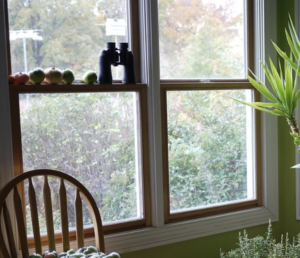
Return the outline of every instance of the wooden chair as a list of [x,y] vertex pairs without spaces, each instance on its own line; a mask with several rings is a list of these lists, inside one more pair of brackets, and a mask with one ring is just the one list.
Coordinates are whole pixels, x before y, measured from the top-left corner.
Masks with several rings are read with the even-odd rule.
[[[36,253],[42,254],[42,249],[41,236],[39,224],[36,197],[36,192],[32,182],[32,178],[38,176],[44,177],[43,191],[48,243],[49,250],[56,250],[55,241],[54,223],[53,218],[51,195],[48,179],[49,176],[59,178],[60,183],[58,196],[60,200],[61,227],[63,251],[70,250],[70,244],[68,218],[66,186],[65,181],[74,188],[76,198],[74,203],[76,218],[76,236],[77,248],[84,247],[84,238],[82,208],[82,202],[80,196],[85,200],[91,215],[94,227],[95,241],[95,245],[101,252],[105,252],[104,239],[101,217],[95,201],[90,193],[78,180],[67,174],[59,171],[44,169],[37,169],[20,174],[7,183],[0,191],[0,218],[2,222],[0,225],[0,257],[7,258],[17,258],[18,251],[16,247],[15,239],[19,239],[23,258],[29,257],[29,251],[27,237],[27,231],[25,227],[25,215],[23,211],[23,206],[18,188],[23,189],[18,185],[28,178],[28,196],[32,221],[33,234],[35,249]],[[11,215],[8,209],[8,204],[6,200],[10,192],[13,192],[12,200],[16,219],[19,238],[14,238],[13,229],[11,222]],[[4,238],[7,238],[8,245],[5,244]]]

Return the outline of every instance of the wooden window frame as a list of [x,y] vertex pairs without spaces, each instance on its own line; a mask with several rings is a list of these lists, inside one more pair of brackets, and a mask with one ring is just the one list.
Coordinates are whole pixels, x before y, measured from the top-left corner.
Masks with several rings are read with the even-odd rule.
[[[162,79],[160,80],[161,106],[162,142],[163,164],[164,207],[164,219],[165,223],[169,223],[219,214],[262,206],[262,183],[261,160],[261,153],[260,149],[261,143],[261,124],[260,122],[261,118],[260,113],[256,110],[253,111],[254,131],[254,155],[255,191],[255,199],[243,201],[243,200],[229,204],[219,204],[213,207],[203,207],[180,211],[171,213],[170,208],[170,196],[169,173],[168,145],[167,104],[167,91],[191,91],[212,90],[249,89],[253,91],[254,97],[254,101],[259,101],[260,95],[258,91],[249,83],[248,79],[210,79],[209,82],[199,82],[199,80],[193,79],[188,80]],[[246,0],[246,12],[247,46],[247,65],[251,71],[254,71],[254,17],[254,4],[253,0]]]
[[[144,218],[140,219],[135,219],[114,223],[109,223],[104,226],[104,233],[109,234],[122,232],[152,226],[151,216],[150,185],[149,155],[148,122],[147,85],[141,83],[141,72],[140,68],[141,59],[139,37],[140,39],[139,16],[139,0],[127,0],[128,12],[128,19],[130,22],[130,32],[129,39],[130,47],[135,59],[136,78],[137,84],[121,84],[119,80],[114,80],[112,85],[91,85],[75,83],[71,85],[10,85],[9,88],[10,99],[11,119],[12,142],[13,152],[14,176],[18,175],[23,172],[22,148],[21,137],[19,101],[19,94],[44,93],[67,93],[126,92],[136,92],[139,97],[139,115],[141,130],[141,165],[143,205],[143,214]],[[8,1],[4,0],[5,19],[7,38],[7,49],[8,71],[10,75],[12,71],[11,66],[11,59],[9,39],[9,30]],[[85,230],[85,237],[93,237],[92,228],[87,226]],[[57,233],[55,237],[57,242],[61,242],[61,234]],[[34,242],[33,237],[28,239],[29,246],[33,246]],[[42,236],[42,243],[47,244],[47,236]],[[70,231],[70,237],[74,240],[75,232]],[[25,206],[24,195],[22,196],[24,208]]]
[[[139,118],[141,129],[141,154],[142,182],[143,204],[143,209],[144,219],[135,219],[104,225],[104,233],[109,234],[151,226],[150,185],[149,158],[148,146],[149,142],[148,137],[147,104],[147,86],[144,84],[125,85],[121,84],[105,85],[71,84],[73,85],[10,85],[10,90],[11,120],[13,153],[14,171],[16,175],[23,173],[22,146],[21,135],[20,119],[19,94],[46,93],[90,93],[113,92],[136,92],[139,97]],[[91,230],[87,226],[86,233],[88,237],[91,233]],[[58,233],[57,239],[60,238]]]

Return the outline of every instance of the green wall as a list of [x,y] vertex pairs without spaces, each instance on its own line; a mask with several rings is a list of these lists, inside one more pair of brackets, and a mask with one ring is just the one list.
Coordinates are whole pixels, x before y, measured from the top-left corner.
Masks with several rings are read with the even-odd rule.
[[[290,238],[300,232],[300,222],[296,221],[295,200],[295,171],[289,168],[295,164],[295,155],[293,142],[292,138],[289,134],[289,130],[286,121],[280,118],[278,122],[279,144],[278,162],[279,168],[279,221],[273,224],[273,234],[278,240],[281,234],[289,233]],[[187,258],[210,258],[219,257],[220,248],[223,250],[229,250],[236,247],[237,239],[240,230],[200,238],[181,242],[124,254],[122,254],[122,258]],[[294,12],[293,8],[294,4],[294,0],[278,0],[278,11],[277,15],[278,19],[278,44],[281,48],[286,49],[287,45],[283,28],[287,27],[289,12],[293,17]],[[267,228],[267,224],[246,229],[250,237],[257,235],[263,235]]]
[[[279,212],[282,233],[288,232],[290,236],[294,236],[300,232],[300,221],[296,221],[295,192],[295,184],[296,174],[294,169],[290,169],[291,166],[295,165],[295,151],[292,138],[289,134],[289,129],[285,119],[281,118],[278,123],[279,123],[278,129],[279,137],[279,154],[278,152],[279,160],[279,203],[280,207]],[[278,27],[277,31],[278,35],[278,43],[281,47],[287,51],[288,47],[284,33],[285,28],[287,28],[288,20],[288,13],[294,18],[294,11],[293,9],[294,1],[290,0],[280,0],[278,4]]]

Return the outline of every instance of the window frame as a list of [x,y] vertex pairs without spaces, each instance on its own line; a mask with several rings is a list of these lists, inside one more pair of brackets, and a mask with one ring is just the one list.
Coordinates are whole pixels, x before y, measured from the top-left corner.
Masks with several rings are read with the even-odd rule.
[[213,207],[202,207],[179,211],[172,213],[170,211],[170,200],[169,196],[170,192],[169,179],[168,145],[167,104],[167,92],[174,91],[191,91],[212,90],[249,89],[253,91],[254,98],[257,102],[259,99],[259,94],[249,82],[214,82],[214,83],[180,84],[161,84],[162,110],[162,115],[163,151],[164,169],[163,173],[164,177],[164,197],[165,207],[164,205],[165,222],[168,223],[208,216],[246,209],[258,207],[262,205],[262,187],[260,151],[259,147],[261,140],[260,112],[256,110],[253,111],[252,120],[254,124],[252,127],[253,131],[253,167],[255,190],[255,199],[250,199],[242,200],[227,204],[223,204],[221,203]]
[[[123,253],[174,243],[230,231],[268,223],[268,220],[278,221],[278,165],[273,161],[278,159],[277,117],[262,114],[261,126],[262,130],[262,141],[261,152],[263,180],[263,206],[256,208],[181,222],[172,223],[166,225],[163,221],[163,211],[161,138],[160,131],[161,125],[160,115],[155,112],[160,109],[160,100],[158,49],[158,40],[157,5],[156,1],[139,0],[142,20],[140,27],[143,52],[141,58],[142,82],[147,83],[149,138],[151,185],[152,227],[138,230],[128,231],[121,234],[105,235],[107,251],[113,250]],[[6,38],[8,38],[5,25],[5,9],[2,1],[0,5],[0,35],[5,35],[0,38],[0,119],[2,122],[0,128],[0,187],[13,177],[13,165],[10,120],[9,87],[7,80],[8,64]],[[269,56],[276,61],[276,53],[269,42],[270,37],[275,41],[277,37],[276,26],[277,16],[276,7],[277,0],[253,0],[255,4],[255,43],[257,47],[255,53],[255,72],[263,81],[265,77],[263,70],[260,66],[260,61]],[[93,238],[86,244],[93,244]],[[150,72],[145,73],[146,69]]]
[[[168,223],[212,215],[229,212],[236,210],[241,210],[262,206],[262,181],[260,153],[261,134],[260,127],[260,111],[254,110],[253,119],[254,124],[253,127],[253,150],[254,156],[253,167],[255,187],[255,199],[251,200],[240,201],[230,204],[219,204],[215,207],[202,207],[184,211],[184,210],[171,213],[170,208],[170,199],[169,170],[168,148],[167,101],[167,92],[175,90],[178,91],[185,91],[217,90],[240,89],[252,89],[255,101],[259,101],[260,97],[258,91],[250,84],[248,79],[209,79],[209,82],[205,82],[205,77],[202,82],[197,79],[160,79],[161,94],[162,136],[163,173],[164,187],[164,214],[165,222]],[[247,48],[245,52],[246,66],[252,71],[254,71],[254,1],[250,0],[247,0],[244,7],[246,27],[245,37]]]
[[[73,85],[10,85],[9,89],[10,93],[11,126],[13,138],[12,140],[13,152],[14,172],[15,176],[23,173],[22,145],[21,130],[20,117],[19,94],[30,93],[41,93],[45,94],[50,93],[90,93],[113,92],[136,92],[139,97],[138,117],[140,126],[141,135],[140,137],[141,141],[140,146],[141,152],[141,188],[143,199],[143,210],[144,218],[127,220],[119,222],[106,224],[103,228],[105,234],[108,234],[141,228],[151,226],[151,220],[150,189],[149,183],[150,179],[148,153],[148,135],[147,112],[147,89],[145,84],[127,85],[125,88],[123,84],[105,85],[71,84]],[[85,227],[85,235],[87,236],[91,235],[89,227]],[[25,210],[24,194],[21,197],[23,201],[23,209]],[[59,242],[61,241],[60,234],[59,232],[56,236]],[[30,244],[33,237],[29,238]]]
[[[109,234],[127,231],[151,226],[151,213],[150,190],[149,158],[147,112],[147,89],[146,85],[141,83],[140,70],[141,65],[139,37],[140,33],[138,20],[139,4],[139,0],[127,0],[128,18],[130,22],[129,31],[129,42],[135,58],[136,78],[137,84],[120,84],[122,80],[114,80],[112,85],[89,85],[81,83],[74,83],[70,85],[10,85],[9,88],[11,117],[12,145],[14,172],[14,177],[23,172],[22,148],[19,103],[19,93],[62,93],[85,92],[129,92],[133,91],[137,93],[140,99],[139,104],[139,121],[141,128],[141,156],[142,193],[143,199],[143,210],[144,218],[140,219],[133,219],[104,225],[104,233]],[[11,62],[9,38],[9,30],[8,1],[4,0],[5,26],[7,38],[7,50],[8,74],[11,74]],[[85,236],[91,236],[91,231],[88,226],[85,230]],[[29,242],[33,247],[33,237],[29,238]],[[57,240],[61,241],[59,232],[56,236]],[[24,196],[21,196],[23,203],[25,210],[25,205]],[[75,231],[71,231],[70,236],[75,235]],[[46,237],[41,240],[46,242]]]

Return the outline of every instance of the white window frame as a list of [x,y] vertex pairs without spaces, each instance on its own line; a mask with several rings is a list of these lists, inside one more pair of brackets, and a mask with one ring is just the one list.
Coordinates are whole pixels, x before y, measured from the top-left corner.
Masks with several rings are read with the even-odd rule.
[[[140,0],[141,17],[144,17],[141,26],[142,43],[143,71],[149,71],[142,74],[142,82],[148,83],[149,121],[150,153],[151,175],[152,205],[152,227],[120,233],[105,236],[106,247],[108,252],[113,250],[120,253],[124,253],[148,248],[206,236],[268,223],[269,219],[273,221],[278,221],[278,169],[276,160],[278,160],[277,131],[277,118],[273,116],[262,114],[262,162],[263,184],[263,206],[256,208],[233,212],[164,225],[162,159],[161,147],[160,96],[158,41],[158,30],[157,1]],[[4,2],[1,0],[0,7],[0,114],[0,187],[13,176],[12,150],[10,126],[9,94],[8,89],[8,68],[6,56],[6,46],[4,13]],[[264,78],[264,74],[259,62],[269,56],[276,61],[276,54],[271,44],[270,39],[276,42],[276,4],[277,0],[253,0],[255,4],[255,48],[255,72],[260,78]],[[92,238],[87,244],[93,244]]]

